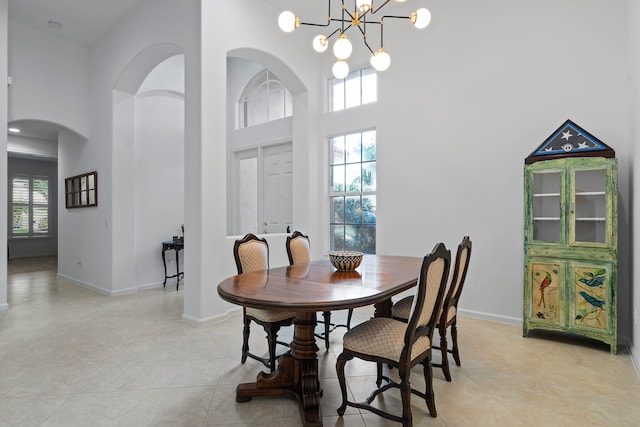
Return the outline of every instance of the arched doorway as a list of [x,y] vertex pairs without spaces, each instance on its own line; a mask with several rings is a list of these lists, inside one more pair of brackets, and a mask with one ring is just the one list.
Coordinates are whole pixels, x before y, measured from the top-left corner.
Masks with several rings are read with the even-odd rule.
[[164,275],[160,253],[161,242],[179,233],[184,220],[184,55],[180,47],[169,44],[153,45],[139,53],[126,68],[113,90],[113,268],[113,293],[130,291],[133,283],[136,290],[158,286],[162,283]]
[[[303,141],[294,141],[293,131],[297,111],[299,119],[305,116],[299,109],[307,103],[303,96],[306,90],[300,79],[279,59],[265,52],[253,49],[244,48],[230,51],[227,56],[227,219],[227,235],[238,235],[248,232],[261,233],[284,233],[293,226],[294,160],[296,153],[299,157],[307,149]],[[255,89],[257,111],[266,116],[263,120],[249,120],[246,114],[252,100],[245,102],[249,89]],[[283,110],[276,114],[267,113],[272,108]],[[267,105],[265,109],[259,107],[262,97]],[[254,126],[246,126],[248,122],[256,121]],[[292,104],[299,108],[291,113]],[[300,220],[295,223],[300,227]],[[283,93],[280,86],[285,88]]]

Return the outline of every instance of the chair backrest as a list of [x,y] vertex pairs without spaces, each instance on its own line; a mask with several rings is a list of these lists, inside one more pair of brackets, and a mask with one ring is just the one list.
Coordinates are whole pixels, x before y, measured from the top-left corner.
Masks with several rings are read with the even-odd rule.
[[446,325],[447,322],[457,315],[457,306],[466,277],[471,254],[472,244],[468,236],[464,236],[463,240],[458,246],[453,273],[448,290],[444,298],[443,303],[442,310],[439,321],[440,325]]
[[404,340],[405,345],[400,359],[410,362],[431,349],[431,343],[439,312],[444,296],[451,259],[450,252],[443,243],[437,243],[429,255],[424,257],[417,285],[416,295],[414,296]]
[[294,265],[299,264],[311,262],[310,255],[310,245],[308,236],[298,231],[294,231],[291,236],[288,236],[286,240],[286,249],[290,265]]
[[253,234],[249,233],[239,240],[236,240],[234,246],[234,258],[236,263],[238,274],[254,271],[265,270],[269,268],[269,248],[266,239],[260,238]]

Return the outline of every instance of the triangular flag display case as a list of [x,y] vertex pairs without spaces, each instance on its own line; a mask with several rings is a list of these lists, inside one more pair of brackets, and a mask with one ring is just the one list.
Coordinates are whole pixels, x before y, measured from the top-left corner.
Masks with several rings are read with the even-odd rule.
[[595,157],[614,158],[616,154],[614,150],[570,120],[566,120],[564,124],[557,129],[539,146],[525,159],[525,164],[530,164],[539,161],[559,158],[564,157]]
[[614,150],[568,119],[525,159],[524,178],[525,227],[524,232],[524,291],[523,336],[528,336],[532,330],[556,331],[581,336],[606,343],[614,355],[617,351],[617,164]]

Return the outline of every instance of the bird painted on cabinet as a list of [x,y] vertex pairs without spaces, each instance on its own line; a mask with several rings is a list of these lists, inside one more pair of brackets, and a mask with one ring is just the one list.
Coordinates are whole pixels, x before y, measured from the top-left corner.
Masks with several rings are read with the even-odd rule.
[[596,298],[584,291],[580,291],[579,293],[589,304],[593,306],[593,310],[599,309],[603,309],[606,301],[602,300],[600,300]]
[[545,272],[545,277],[540,284],[539,288],[541,295],[540,301],[539,305],[542,305],[545,309],[546,307],[544,296],[545,289],[551,284],[552,280],[551,276],[549,272]]
[[593,272],[584,272],[583,277],[579,277],[578,280],[582,283],[590,287],[595,287],[602,286],[606,278],[606,269],[600,269]]
[[585,278],[584,277],[579,279],[580,282],[590,287],[593,287],[602,286],[606,278],[606,276],[597,276],[589,279]]

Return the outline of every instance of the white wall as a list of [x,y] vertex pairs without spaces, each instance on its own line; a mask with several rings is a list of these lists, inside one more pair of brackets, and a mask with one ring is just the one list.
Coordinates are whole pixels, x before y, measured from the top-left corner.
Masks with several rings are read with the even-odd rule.
[[[8,51],[8,5],[7,0],[0,0],[0,100],[6,100],[8,93],[7,87],[8,79],[8,67],[7,63]],[[6,102],[0,102],[0,170],[7,170],[7,138],[8,106]],[[0,224],[7,224],[7,205],[8,191],[7,174],[0,174]],[[5,310],[9,308],[7,301],[7,263],[0,262],[0,310]],[[8,230],[4,227],[0,227],[0,246],[0,260],[6,259],[7,255],[5,242],[7,238],[7,234]]]
[[[630,122],[630,154],[627,161],[630,165],[630,193],[629,212],[633,222],[640,221],[640,214],[637,206],[640,199],[640,175],[634,165],[640,164],[640,150],[638,143],[640,136],[640,123],[638,119],[640,111],[640,27],[636,24],[640,19],[640,3],[633,1],[629,1],[628,25],[629,31],[629,51],[630,73],[632,77],[631,100],[631,117],[636,118]],[[638,258],[638,251],[635,247],[640,247],[640,225],[634,225],[630,228],[632,242],[628,258],[631,268],[629,284],[631,289],[630,296],[625,302],[631,313],[630,349],[636,370],[640,376],[640,275],[633,270],[633,265]]]
[[102,202],[102,176],[98,170],[98,208],[94,207],[75,209],[66,209],[64,197],[64,178],[95,170],[96,162],[87,160],[85,149],[88,143],[86,139],[75,133],[67,130],[61,130],[58,136],[58,173],[60,178],[58,185],[58,275],[91,288],[95,288],[92,266],[99,264],[101,260],[92,256],[107,238],[104,234],[99,235],[100,230],[96,230],[92,221]]
[[[522,323],[523,245],[523,159],[569,117],[614,148],[620,160],[629,157],[629,87],[626,58],[626,4],[595,1],[544,1],[540,2],[492,0],[485,2],[466,0],[429,4],[434,19],[423,33],[399,22],[385,31],[385,47],[392,55],[392,66],[379,76],[379,103],[342,113],[324,113],[319,130],[303,135],[319,166],[306,191],[317,195],[311,204],[319,224],[326,224],[329,210],[326,201],[326,135],[376,126],[378,133],[378,254],[425,255],[438,240],[453,248],[468,233],[475,247],[461,308],[466,314],[518,324]],[[629,164],[621,161],[619,174],[620,200],[619,331],[622,336],[629,334],[629,307],[624,304],[630,293],[629,243],[625,238],[629,233]],[[298,72],[301,63],[314,63],[316,57],[307,44],[316,31],[302,27],[282,37],[271,35],[278,11],[264,17],[260,40],[249,40],[251,48],[272,39],[279,47],[276,55]],[[298,73],[310,89],[322,84],[312,74]],[[322,57],[321,74],[330,78],[331,55]],[[351,65],[366,64],[366,57],[354,57]],[[324,245],[328,246],[328,229],[323,226]],[[323,106],[322,98],[309,101]],[[303,48],[293,44],[303,39]]]
[[13,154],[31,156],[40,158],[56,160],[58,152],[57,147],[57,141],[47,140],[43,139],[19,136],[9,134],[7,137],[8,139],[8,151]]
[[[201,295],[200,315],[192,317],[201,321],[217,317],[232,307],[218,297],[216,289],[217,284],[235,270],[234,264],[229,268],[228,262],[233,259],[226,235],[226,184],[227,98],[219,95],[227,93],[227,73],[226,60],[228,52],[238,49],[250,48],[282,62],[281,69],[276,69],[278,64],[267,66],[283,81],[288,81],[291,73],[298,79],[311,86],[305,94],[302,87],[288,87],[294,96],[301,95],[294,103],[294,117],[298,116],[301,121],[293,123],[294,177],[294,222],[312,236],[319,236],[324,227],[319,222],[310,221],[308,213],[317,205],[319,182],[316,163],[318,156],[313,152],[314,162],[310,161],[310,148],[323,139],[317,131],[321,81],[317,71],[317,61],[311,56],[299,55],[309,46],[303,39],[288,38],[278,30],[276,24],[279,11],[271,7],[265,2],[253,2],[244,0],[231,2],[202,2],[202,116],[207,118],[202,122],[201,181],[200,197],[202,217],[208,220],[201,222],[200,234],[208,240],[202,244],[202,258],[209,261],[202,265],[201,277],[206,277],[206,288]],[[218,16],[243,16],[243,31],[239,32],[234,27],[238,24],[233,20],[219,20]],[[310,187],[314,192],[309,195]]]
[[[184,98],[170,93],[153,92],[147,96],[138,96],[136,100],[136,138],[135,149],[136,153],[135,180],[136,193],[135,202],[135,236],[136,284],[138,288],[160,285],[164,278],[162,261],[160,255],[161,242],[182,234],[180,227],[184,222]],[[167,252],[167,270],[176,272],[175,259],[172,252]]]
[[[135,189],[130,184],[134,181],[135,156],[133,127],[114,127],[114,120],[126,111],[114,107],[114,101],[127,103],[125,94],[135,93],[148,73],[161,61],[181,51],[185,53],[187,84],[185,89],[186,127],[186,141],[199,145],[199,44],[197,36],[199,32],[198,1],[155,0],[149,1],[130,15],[113,31],[90,48],[91,102],[91,140],[85,144],[75,162],[61,162],[61,173],[70,174],[79,168],[99,171],[99,204],[97,208],[74,210],[79,212],[66,212],[60,221],[71,227],[73,223],[80,223],[87,228],[85,233],[64,238],[61,233],[60,264],[68,271],[67,276],[99,291],[112,295],[135,290],[136,273],[135,244],[135,217],[132,208],[135,198]],[[92,247],[91,251],[77,252],[75,247]],[[82,257],[82,268],[78,270],[76,257]],[[130,65],[136,69],[126,76]],[[196,253],[189,250],[188,237],[186,253]],[[71,215],[78,216],[70,222]]]
[[[63,178],[94,170],[96,162],[85,154],[85,136],[89,136],[89,59],[87,46],[37,31],[14,21],[9,21],[9,49],[8,53],[9,67],[13,82],[9,90],[8,108],[12,112],[8,120],[33,119],[54,123],[61,126],[58,138],[59,178],[57,188],[58,200],[58,232],[59,240],[58,253],[64,255],[59,258],[59,273],[64,277],[73,278],[80,283],[89,283],[93,281],[90,266],[103,263],[99,258],[93,259],[89,256],[106,236],[95,236],[93,227],[85,221],[97,208],[78,209],[70,211],[64,210],[63,187]],[[92,236],[83,242],[81,236]],[[6,203],[6,194],[0,198]],[[3,190],[7,188],[3,183]]]
[[[437,240],[453,248],[466,233],[471,237],[474,247],[466,289],[460,307],[468,314],[520,324],[522,316],[523,248],[523,159],[568,117],[616,149],[619,158],[626,158],[628,150],[628,88],[625,58],[625,5],[590,1],[538,2],[493,0],[482,3],[469,0],[454,3],[442,2],[430,6],[434,21],[424,34],[416,35],[402,27],[402,38],[393,37],[401,31],[386,31],[385,48],[394,53],[392,67],[380,76],[379,103],[370,115],[378,130],[378,253],[425,254]],[[623,163],[620,172],[621,208],[627,202],[626,167]],[[628,288],[628,265],[622,264],[619,277],[621,291]],[[620,236],[627,232],[626,221],[620,217]],[[584,28],[604,28],[604,37]],[[619,312],[623,325],[629,313]],[[370,124],[354,120],[357,126]],[[621,333],[628,333],[628,328],[620,327]]]
[[[428,6],[433,14],[432,26],[421,32],[397,22],[385,32],[385,48],[393,55],[391,68],[379,76],[379,103],[338,114],[324,114],[325,79],[330,77],[331,55],[317,56],[308,45],[315,31],[301,28],[291,35],[278,31],[276,21],[281,8],[257,1],[202,2],[199,20],[197,1],[177,2],[158,0],[147,3],[91,49],[91,140],[83,146],[77,141],[61,142],[61,151],[71,157],[61,162],[61,170],[99,170],[100,206],[77,215],[70,213],[60,220],[80,235],[64,244],[66,268],[72,269],[75,257],[87,257],[73,276],[113,293],[121,291],[113,278],[125,261],[114,259],[126,244],[125,203],[118,199],[124,190],[112,184],[126,162],[112,147],[112,90],[119,74],[137,53],[156,42],[171,42],[185,48],[186,68],[185,179],[186,277],[184,319],[198,323],[220,316],[233,307],[218,298],[215,285],[235,271],[226,230],[226,59],[229,51],[248,48],[279,58],[301,82],[294,106],[294,222],[313,237],[312,247],[322,253],[329,247],[326,136],[376,126],[378,133],[378,253],[424,256],[438,240],[454,248],[465,233],[470,235],[475,249],[460,309],[466,314],[520,324],[522,316],[523,248],[523,202],[522,171],[524,158],[568,117],[614,148],[619,159],[630,158],[630,128],[637,137],[629,106],[632,100],[628,66],[629,22],[639,14],[632,6],[632,17],[627,17],[627,3],[592,0],[539,1],[505,0],[438,2]],[[632,292],[630,247],[631,179],[629,162],[620,161],[620,196],[619,333],[638,340],[638,332],[631,328],[630,297],[638,307],[638,296]],[[219,20],[220,16],[243,16],[243,31],[239,32],[235,20]],[[356,53],[351,66],[366,65],[366,56]],[[276,5],[290,2],[271,0]]]
[[9,93],[9,120],[34,119],[52,122],[73,130],[84,136],[89,136],[89,61],[87,47],[50,34],[46,34],[14,21],[9,21],[9,74],[13,81]]

